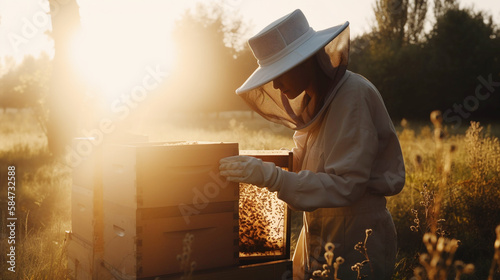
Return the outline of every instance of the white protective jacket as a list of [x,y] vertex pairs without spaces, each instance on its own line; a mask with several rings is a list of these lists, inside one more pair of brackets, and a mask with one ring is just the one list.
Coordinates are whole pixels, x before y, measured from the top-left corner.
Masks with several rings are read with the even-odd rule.
[[347,71],[337,87],[335,97],[324,114],[316,119],[314,123],[306,128],[295,132],[294,139],[296,146],[293,150],[294,158],[295,173],[287,173],[278,195],[280,199],[286,201],[291,207],[302,210],[309,211],[321,208],[341,207],[350,206],[368,194],[382,196],[394,195],[400,192],[404,184],[405,174],[403,158],[397,135],[379,93],[371,83],[360,75]]
[[372,279],[390,279],[394,266],[396,250],[396,232],[391,216],[387,210],[385,197],[399,193],[403,187],[405,179],[404,163],[397,135],[379,92],[370,82],[361,76],[346,70],[349,56],[349,29],[347,29],[315,55],[321,67],[331,80],[331,87],[322,100],[306,99],[304,94],[292,100],[286,99],[270,82],[254,90],[239,94],[254,110],[270,121],[282,124],[295,130],[294,139],[296,146],[293,150],[294,158],[294,172],[283,172],[282,183],[269,190],[278,192],[278,197],[295,209],[304,211],[304,224],[294,256],[294,279],[309,279],[311,273],[326,263],[324,256],[324,245],[331,241],[335,246],[334,254],[345,259],[338,275],[339,279],[355,279],[356,274],[350,270],[352,265],[365,259],[362,254],[354,250],[354,245],[365,239],[365,229],[374,230],[368,241],[368,252],[370,259],[370,269],[363,271]]
[[323,247],[328,242],[335,243],[335,258],[341,256],[347,261],[341,267],[339,279],[352,279],[356,274],[349,270],[351,266],[364,259],[360,253],[354,250],[354,244],[364,240],[366,228],[374,230],[368,242],[369,254],[374,272],[364,272],[372,279],[390,279],[394,265],[396,250],[396,234],[392,219],[385,207],[385,196],[394,195],[401,191],[405,180],[405,172],[403,159],[399,143],[393,126],[380,95],[374,86],[362,76],[347,71],[335,90],[335,97],[323,115],[305,129],[296,131],[294,138],[297,147],[293,149],[295,172],[284,173],[284,181],[278,192],[278,197],[286,202],[293,208],[304,211],[304,224],[294,257],[294,279],[302,279],[325,263],[323,255],[325,251]]

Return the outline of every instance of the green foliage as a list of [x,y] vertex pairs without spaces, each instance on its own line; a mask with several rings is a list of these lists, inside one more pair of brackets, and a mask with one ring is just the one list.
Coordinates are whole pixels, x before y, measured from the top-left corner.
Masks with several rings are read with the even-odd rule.
[[36,109],[44,102],[47,94],[49,80],[49,76],[51,69],[51,62],[47,54],[44,53],[37,59],[31,56],[26,56],[19,65],[11,66],[9,70],[4,75],[0,77],[0,106],[3,108],[29,108]]
[[[223,6],[211,6],[199,3],[196,9],[188,11],[176,22],[173,32],[173,37],[177,54],[177,60],[164,90],[167,101],[162,103],[162,110],[166,104],[170,112],[218,112],[222,111],[248,109],[241,98],[235,95],[235,91],[253,71],[257,66],[256,62],[248,48],[239,42],[242,35],[245,31],[245,27],[240,19],[224,10]],[[172,95],[181,95],[181,98]]]
[[[484,12],[475,12],[471,10],[458,8],[454,1],[444,1],[435,13],[440,14],[432,29],[425,35],[417,27],[426,9],[426,4],[420,3],[420,8],[415,8],[418,1],[410,2],[409,9],[406,1],[378,1],[386,6],[376,6],[377,16],[384,11],[385,15],[391,7],[399,12],[388,13],[393,17],[406,15],[406,20],[400,19],[384,22],[377,20],[378,25],[373,32],[355,38],[352,42],[350,62],[350,69],[365,76],[377,86],[381,93],[392,117],[397,118],[424,119],[429,111],[437,109],[444,111],[448,124],[459,124],[466,123],[468,118],[499,118],[494,112],[500,111],[500,95],[496,94],[500,89],[496,84],[500,79],[500,38],[498,29],[491,19],[486,17]],[[481,80],[491,81],[494,85],[487,88]],[[479,99],[477,91],[478,86],[482,86]]]

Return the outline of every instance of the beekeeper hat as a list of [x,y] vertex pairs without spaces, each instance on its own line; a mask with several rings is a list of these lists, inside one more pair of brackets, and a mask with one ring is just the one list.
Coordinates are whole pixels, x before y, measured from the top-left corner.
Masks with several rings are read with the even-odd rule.
[[239,94],[259,87],[273,80],[277,77],[309,58],[339,35],[342,31],[348,27],[349,22],[320,31],[316,31],[311,28],[307,20],[301,10],[297,9],[291,13],[275,21],[266,27],[260,32],[247,41],[257,61],[259,66],[241,86],[235,92]]

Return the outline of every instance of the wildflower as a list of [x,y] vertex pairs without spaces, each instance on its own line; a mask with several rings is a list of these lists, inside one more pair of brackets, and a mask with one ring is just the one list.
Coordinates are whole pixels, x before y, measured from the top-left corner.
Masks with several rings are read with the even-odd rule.
[[334,248],[335,250],[335,245],[333,243],[329,242],[325,245],[325,250],[328,251],[333,252]]
[[464,269],[463,273],[466,274],[470,274],[474,273],[475,269],[475,266],[472,264],[467,264]]
[[361,252],[363,249],[363,244],[362,242],[358,242],[354,247],[354,249]]
[[415,161],[418,166],[420,166],[422,163],[423,159],[421,155],[417,154],[415,157]]
[[403,128],[407,128],[408,124],[408,122],[404,117],[401,121],[401,125]]
[[316,277],[322,276],[321,275],[322,271],[321,270],[318,270],[314,271],[312,275]]
[[424,253],[420,255],[419,260],[422,263],[428,263],[430,260],[430,258],[428,254]]
[[454,262],[454,266],[456,270],[461,272],[463,271],[465,267],[465,263],[462,261],[459,260]]
[[326,260],[327,260],[328,265],[331,266],[332,264],[333,259],[334,255],[333,252],[327,251],[324,255]]
[[452,153],[456,151],[457,150],[457,146],[455,145],[451,145],[450,148],[450,152]]
[[445,245],[447,245],[444,238],[440,237],[438,240],[437,246],[436,247],[437,251],[441,253],[442,252],[444,251]]
[[422,267],[418,267],[414,269],[414,276],[418,277],[416,278],[419,279],[425,279],[425,271]]

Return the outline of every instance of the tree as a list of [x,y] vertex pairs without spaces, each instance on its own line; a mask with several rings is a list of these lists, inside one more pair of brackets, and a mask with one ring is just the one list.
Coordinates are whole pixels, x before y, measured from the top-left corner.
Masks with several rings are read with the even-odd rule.
[[51,11],[52,29],[50,35],[54,41],[54,46],[55,52],[53,60],[53,66],[47,101],[47,105],[49,112],[47,129],[48,135],[48,147],[52,154],[56,156],[62,155],[77,133],[78,123],[78,104],[81,104],[83,93],[82,87],[74,68],[70,62],[71,57],[70,48],[71,37],[80,27],[80,23],[79,8],[76,0],[70,0],[61,5],[54,0],[49,0],[51,7],[58,7]]
[[[13,61],[7,64],[11,64],[8,71],[0,79],[0,103],[3,108],[30,108],[37,112],[43,107],[43,103],[46,97],[51,64],[50,57],[45,53],[43,53],[37,60],[32,56],[25,56],[21,64],[14,66]],[[44,122],[41,122],[42,128],[45,127]]]
[[421,41],[425,23],[427,19],[428,4],[428,0],[377,0],[374,9],[376,24],[373,31],[378,35],[380,42],[391,42],[392,46],[398,48],[409,43],[416,43]]
[[[426,46],[427,74],[431,77],[437,77],[430,80],[428,91],[435,96],[436,107],[444,111],[448,109],[456,110],[456,106],[469,107],[463,110],[467,111],[461,117],[470,116],[472,112],[477,117],[488,117],[488,112],[498,111],[500,107],[500,99],[498,94],[493,93],[488,95],[487,100],[482,101],[476,97],[477,86],[482,85],[478,77],[488,80],[489,75],[494,82],[500,81],[500,68],[499,64],[500,58],[500,45],[492,18],[486,19],[483,12],[475,12],[465,9],[449,9],[438,19],[436,25],[430,33]],[[500,91],[497,87],[496,92]]]
[[[500,111],[500,95],[491,93],[493,85],[483,85],[490,82],[494,84],[500,81],[500,35],[491,18],[486,18],[482,12],[475,12],[465,9],[453,8],[451,0],[445,5],[446,11],[437,20],[433,28],[429,33],[416,36],[402,44],[396,43],[389,36],[395,36],[399,33],[386,32],[384,36],[376,30],[352,40],[350,63],[349,68],[365,76],[377,86],[381,93],[392,118],[412,118],[427,119],[430,112],[438,108],[444,112],[448,110],[462,119],[471,117],[492,118],[495,112]],[[479,86],[483,87],[479,98],[476,97],[476,90]],[[461,107],[467,109],[468,111],[461,112]]]
[[424,29],[424,25],[426,21],[428,6],[427,0],[414,0],[409,2],[408,9],[407,22],[406,41],[410,43],[416,43],[421,41]]
[[408,0],[377,0],[374,8],[377,25],[376,30],[381,39],[386,40],[390,42],[394,42],[397,46],[401,46],[404,40],[405,36],[405,26],[407,22],[408,12]]
[[459,8],[458,4],[456,0],[434,0],[434,17],[437,19],[443,16],[448,10],[455,9],[455,10]]
[[168,101],[162,102],[171,111],[198,113],[218,112],[228,110],[248,109],[241,99],[234,93],[236,88],[243,83],[244,79],[256,68],[255,60],[249,50],[237,44],[244,30],[240,20],[230,18],[220,6],[208,6],[199,4],[195,10],[187,11],[180,20],[176,22],[173,32],[173,38],[177,55],[177,60],[164,90],[164,96]]

